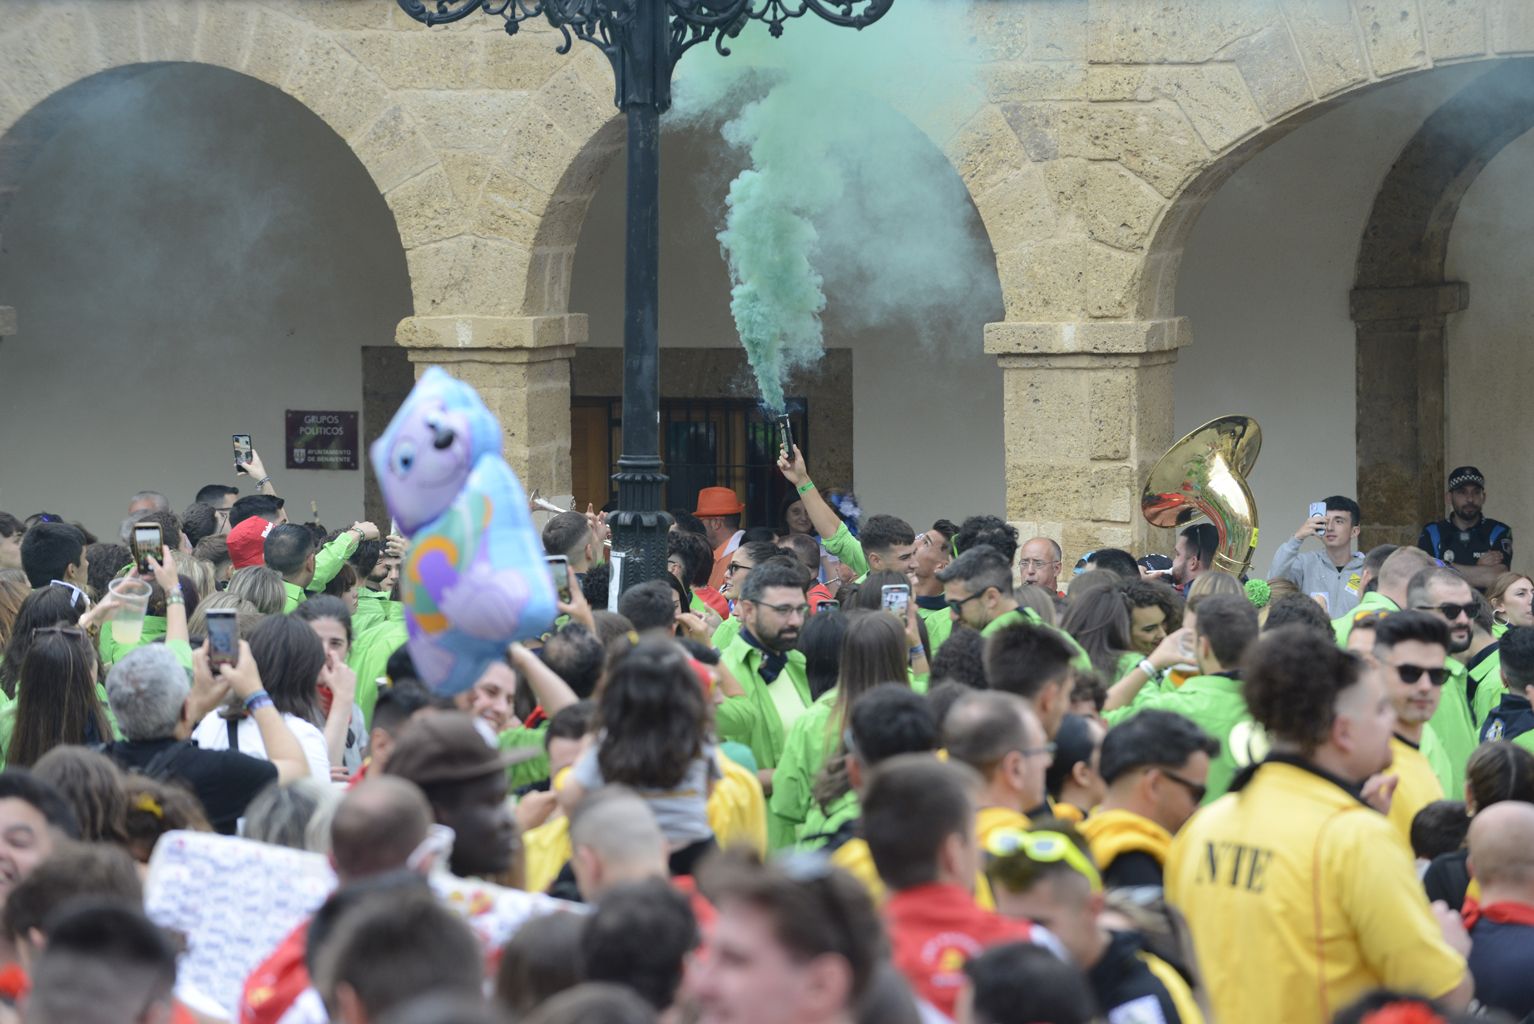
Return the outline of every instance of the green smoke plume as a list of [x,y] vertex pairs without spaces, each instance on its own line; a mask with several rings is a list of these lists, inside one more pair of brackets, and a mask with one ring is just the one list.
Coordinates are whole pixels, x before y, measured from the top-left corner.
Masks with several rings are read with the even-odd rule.
[[822,316],[831,293],[839,321],[855,329],[905,319],[936,335],[945,313],[976,301],[995,280],[967,227],[973,216],[964,187],[938,149],[980,104],[966,4],[950,0],[898,0],[884,19],[862,32],[830,26],[811,16],[791,22],[782,39],[772,39],[759,25],[749,25],[726,58],[700,47],[680,64],[673,121],[723,120],[722,135],[750,164],[729,187],[724,228],[717,234],[732,276],[732,315],[768,410],[781,410],[787,373],[818,360],[823,350]]

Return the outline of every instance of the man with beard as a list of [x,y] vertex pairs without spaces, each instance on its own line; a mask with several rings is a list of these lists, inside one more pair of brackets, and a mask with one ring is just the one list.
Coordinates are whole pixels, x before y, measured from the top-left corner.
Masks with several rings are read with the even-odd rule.
[[1467,650],[1471,643],[1471,621],[1476,609],[1476,598],[1469,584],[1456,570],[1431,566],[1413,576],[1408,586],[1406,607],[1436,616],[1448,625],[1447,656],[1442,664],[1447,670],[1438,707],[1431,719],[1432,730],[1443,751],[1443,759],[1433,758],[1449,775],[1442,780],[1446,793],[1463,793],[1465,767],[1479,740],[1468,691],[1466,667],[1455,655]]
[[1446,519],[1425,525],[1416,545],[1434,557],[1453,566],[1476,588],[1483,591],[1511,566],[1513,555],[1512,530],[1504,523],[1486,518],[1482,512],[1485,500],[1484,477],[1475,466],[1455,468],[1449,477],[1447,496],[1452,511]]
[[1171,570],[1172,580],[1179,591],[1185,595],[1198,576],[1211,569],[1218,544],[1218,531],[1212,523],[1198,523],[1188,527],[1180,533],[1175,544],[1173,562]]
[[936,576],[951,563],[950,540],[958,529],[948,520],[939,520],[932,528],[916,538],[911,565],[912,595],[917,605],[917,610],[926,627],[930,654],[934,656],[950,634],[953,626],[953,620],[944,592],[944,585]]
[[810,575],[799,563],[776,557],[750,570],[740,587],[737,613],[742,628],[721,654],[721,665],[737,680],[744,692],[721,702],[715,712],[720,739],[740,742],[751,747],[764,788],[770,790],[772,772],[778,763],[788,731],[811,702],[803,654],[795,649],[809,609],[805,597]]

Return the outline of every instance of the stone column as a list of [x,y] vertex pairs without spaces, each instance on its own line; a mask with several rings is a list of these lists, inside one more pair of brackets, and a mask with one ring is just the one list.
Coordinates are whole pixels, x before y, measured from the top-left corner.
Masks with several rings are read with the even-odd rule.
[[419,375],[429,365],[440,365],[455,377],[475,387],[500,422],[505,436],[505,457],[528,491],[536,489],[549,496],[571,493],[570,363],[576,347],[587,339],[587,319],[582,313],[556,316],[522,317],[411,317],[399,323],[396,340],[407,349]]
[[1173,371],[1177,350],[1190,340],[1186,319],[1148,321],[1096,321],[1077,323],[992,323],[985,330],[986,351],[996,355],[1004,376],[1007,518],[1017,524],[1025,538],[1035,534],[1059,537],[1065,550],[1065,570],[1085,552],[1101,547],[1168,549],[1171,542],[1148,525],[1139,514],[1139,495],[1148,471],[1173,440]]
[[1359,545],[1365,550],[1381,543],[1414,544],[1423,524],[1442,518],[1445,508],[1445,352],[1447,315],[1468,307],[1469,289],[1466,283],[1448,282],[1408,287],[1354,289],[1350,305],[1357,332],[1356,397],[1357,491],[1366,519]]

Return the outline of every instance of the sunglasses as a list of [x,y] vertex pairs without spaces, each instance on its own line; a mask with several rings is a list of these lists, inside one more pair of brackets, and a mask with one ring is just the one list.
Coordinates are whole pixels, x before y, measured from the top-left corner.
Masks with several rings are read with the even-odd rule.
[[1166,768],[1156,768],[1163,776],[1186,789],[1192,797],[1195,803],[1202,803],[1207,794],[1208,790],[1206,785],[1194,782]]
[[1428,667],[1411,664],[1391,665],[1401,682],[1407,684],[1416,684],[1425,674],[1433,687],[1441,687],[1445,682],[1449,672],[1444,666]]
[[1443,603],[1435,605],[1414,606],[1416,610],[1429,611],[1437,611],[1446,619],[1450,621],[1456,620],[1462,615],[1467,618],[1473,618],[1477,607],[1476,602],[1464,603]]
[[1101,891],[1102,883],[1100,875],[1088,856],[1064,834],[1052,831],[1040,831],[1028,832],[1016,829],[1005,829],[992,834],[985,843],[985,852],[994,858],[1008,858],[1021,855],[1038,864],[1064,863],[1087,879],[1093,892]]
[[950,599],[946,599],[945,603],[950,610],[961,613],[964,605],[984,595],[986,591],[981,591],[958,600]]
[[50,580],[50,586],[57,586],[65,588],[71,591],[70,607],[74,608],[82,602],[89,604],[89,600],[83,589],[72,583],[60,580]]

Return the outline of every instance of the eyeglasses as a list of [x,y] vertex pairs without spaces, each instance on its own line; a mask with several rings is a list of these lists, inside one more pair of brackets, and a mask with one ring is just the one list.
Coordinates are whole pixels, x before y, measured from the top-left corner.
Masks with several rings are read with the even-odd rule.
[[89,600],[83,589],[72,583],[60,580],[50,580],[50,586],[57,586],[66,588],[71,591],[70,607],[74,608],[83,601],[88,604]]
[[806,615],[810,612],[809,604],[781,604],[777,605],[763,604],[758,604],[758,607],[767,609],[772,611],[779,615],[789,615],[796,612],[802,616]]
[[732,560],[727,566],[726,575],[730,576],[741,570],[749,571],[754,566],[747,565],[743,565]]
[[1018,562],[1020,569],[1038,571],[1052,565],[1058,566],[1061,562],[1057,560],[1023,559]]
[[1411,664],[1391,665],[1401,682],[1408,684],[1416,684],[1425,674],[1433,687],[1441,687],[1445,682],[1449,672],[1444,666],[1428,667]]
[[1196,783],[1168,769],[1158,767],[1154,770],[1159,771],[1163,776],[1186,789],[1192,797],[1195,803],[1202,803],[1208,792],[1207,785]]
[[1461,604],[1457,603],[1444,603],[1433,605],[1414,606],[1415,610],[1430,611],[1438,611],[1446,620],[1453,621],[1463,616],[1467,618],[1473,618],[1477,607],[1475,602]]
[[1062,862],[1086,878],[1093,892],[1102,891],[1101,876],[1087,855],[1064,834],[1052,831],[1028,832],[1016,829],[1005,829],[992,834],[985,843],[985,852],[995,858],[1010,858],[1020,854],[1035,863],[1050,864]]
[[1053,757],[1057,750],[1057,744],[1053,742],[1047,742],[1039,747],[1030,747],[1020,748],[1016,751],[1024,757],[1028,757],[1046,755]]
[[964,605],[984,595],[987,591],[983,590],[958,600],[951,599],[946,599],[946,604],[949,609],[953,611],[962,613]]

